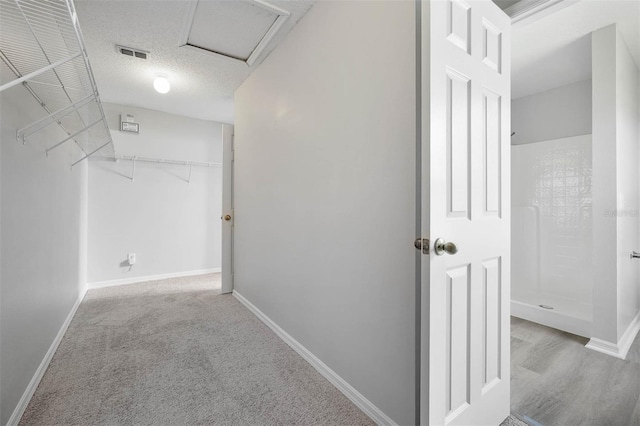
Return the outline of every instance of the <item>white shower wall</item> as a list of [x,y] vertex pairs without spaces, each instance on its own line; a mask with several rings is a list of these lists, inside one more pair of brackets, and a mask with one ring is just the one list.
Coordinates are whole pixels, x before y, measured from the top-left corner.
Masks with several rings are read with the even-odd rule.
[[[513,315],[586,336],[590,335],[593,308],[592,249],[592,168],[591,135],[579,136],[521,145],[512,145],[512,311]],[[540,305],[554,308],[545,310]]]

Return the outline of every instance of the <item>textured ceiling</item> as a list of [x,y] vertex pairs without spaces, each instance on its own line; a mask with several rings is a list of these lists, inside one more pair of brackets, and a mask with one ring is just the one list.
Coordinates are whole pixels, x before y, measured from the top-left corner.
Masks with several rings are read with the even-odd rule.
[[[312,5],[313,1],[297,0],[274,0],[269,2],[291,12],[291,18],[252,67],[241,62],[180,46],[180,35],[191,2],[187,0],[76,0],[76,7],[99,90],[103,101],[154,109],[186,116],[223,122],[233,122],[233,92],[288,32]],[[513,27],[512,56],[512,97],[517,98],[591,78],[591,61],[590,32],[615,22],[636,61],[640,65],[640,0],[580,0],[542,18],[520,22]],[[115,48],[116,43],[149,51],[151,57],[146,61],[120,55]],[[153,90],[152,80],[158,73],[167,74],[173,87],[167,95],[161,95]],[[514,0],[494,0],[506,4]],[[239,0],[200,0],[205,1],[243,1]]]
[[512,33],[512,98],[518,98],[591,78],[591,42],[590,33],[615,22],[636,63],[640,68],[640,0],[580,0],[542,18],[520,22],[514,25]]
[[[77,13],[102,101],[153,109],[196,118],[229,123],[233,122],[233,92],[285,36],[312,5],[314,1],[298,0],[272,0],[268,2],[290,12],[291,16],[251,68],[242,62],[180,45],[181,31],[193,2],[186,0],[75,0]],[[149,59],[145,60],[124,56],[116,51],[117,44],[149,51]],[[153,79],[157,74],[165,74],[171,82],[171,91],[165,95],[155,92],[152,85]],[[200,0],[204,1],[235,2],[243,0]]]

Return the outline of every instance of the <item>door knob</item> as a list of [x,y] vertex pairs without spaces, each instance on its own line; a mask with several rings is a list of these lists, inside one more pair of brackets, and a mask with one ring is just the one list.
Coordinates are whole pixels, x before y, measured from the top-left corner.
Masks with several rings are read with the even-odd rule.
[[458,251],[456,244],[452,242],[446,242],[443,238],[438,238],[434,244],[434,250],[435,254],[439,256],[445,253],[452,255],[456,254]]
[[640,253],[635,251],[632,251],[631,255],[629,256],[633,259],[634,258],[640,258]]
[[414,246],[417,250],[421,250],[423,254],[429,254],[429,239],[417,238],[414,242]]
[[224,216],[224,220],[226,221],[230,221],[231,220],[231,216],[227,214],[227,215]]

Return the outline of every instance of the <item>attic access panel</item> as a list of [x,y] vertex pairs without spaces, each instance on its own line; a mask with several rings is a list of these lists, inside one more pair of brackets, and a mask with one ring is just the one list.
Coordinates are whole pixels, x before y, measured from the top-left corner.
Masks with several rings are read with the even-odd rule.
[[260,0],[236,0],[234,1],[192,1],[182,30],[181,39],[182,45],[198,49],[244,62],[248,65],[252,65],[271,40],[290,16],[290,12]]

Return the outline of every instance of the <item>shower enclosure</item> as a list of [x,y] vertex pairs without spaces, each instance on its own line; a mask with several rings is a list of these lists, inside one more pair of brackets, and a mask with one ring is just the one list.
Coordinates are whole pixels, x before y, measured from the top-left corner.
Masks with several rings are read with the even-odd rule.
[[593,313],[592,242],[592,171],[591,134],[561,139],[512,146],[512,315],[590,338]]

